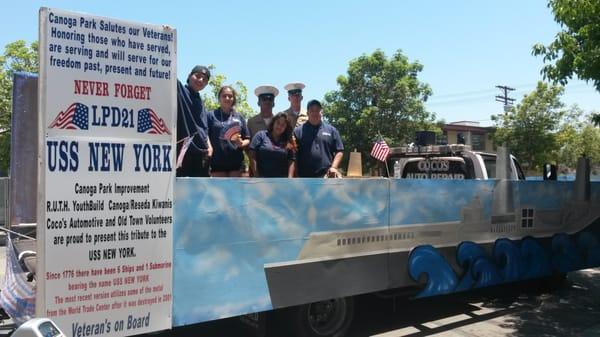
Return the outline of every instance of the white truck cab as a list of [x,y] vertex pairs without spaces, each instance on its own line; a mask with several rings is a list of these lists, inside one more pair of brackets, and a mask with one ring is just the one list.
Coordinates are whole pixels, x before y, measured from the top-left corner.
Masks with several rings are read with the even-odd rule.
[[[390,148],[389,162],[394,168],[394,177],[409,179],[496,179],[496,154],[476,151],[472,151],[470,146],[462,144],[452,144],[450,145],[433,145],[419,146],[413,145]],[[524,180],[525,176],[518,162],[514,156],[510,155],[510,168],[508,175],[510,180]]]

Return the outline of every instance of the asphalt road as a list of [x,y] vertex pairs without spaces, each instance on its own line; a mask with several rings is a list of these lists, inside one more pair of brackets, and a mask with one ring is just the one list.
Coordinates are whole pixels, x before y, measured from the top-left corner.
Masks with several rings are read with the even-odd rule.
[[[487,337],[506,336],[522,337],[555,336],[600,336],[600,268],[570,273],[564,282],[538,282],[527,284],[504,286],[466,295],[440,297],[422,300],[400,299],[384,299],[371,296],[362,296],[358,298],[355,319],[350,330],[349,337],[374,336],[378,337],[421,336],[483,336]],[[201,336],[205,337],[228,336],[254,336],[235,319],[227,319],[218,321],[166,331],[152,336],[157,337]],[[272,337],[278,335],[268,334]]]

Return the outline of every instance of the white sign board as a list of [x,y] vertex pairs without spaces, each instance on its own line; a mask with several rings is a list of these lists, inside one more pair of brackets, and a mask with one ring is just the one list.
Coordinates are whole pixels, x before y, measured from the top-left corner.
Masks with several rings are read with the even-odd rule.
[[40,191],[38,213],[38,262],[36,315],[53,319],[68,336],[122,336],[171,328],[172,282],[172,238],[174,163],[174,133],[176,105],[176,31],[168,27],[136,23],[43,7],[40,11],[40,76],[39,80],[40,106]]

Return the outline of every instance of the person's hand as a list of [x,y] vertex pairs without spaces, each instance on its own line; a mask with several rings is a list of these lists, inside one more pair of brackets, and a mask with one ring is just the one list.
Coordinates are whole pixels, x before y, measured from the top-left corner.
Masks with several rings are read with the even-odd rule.
[[331,167],[330,167],[328,171],[327,176],[331,178],[336,178],[341,177],[341,173],[339,172],[337,168]]
[[237,147],[241,147],[242,145],[242,139],[240,134],[238,133],[237,133],[231,137],[231,142],[237,146]]
[[212,158],[213,154],[213,148],[211,147],[210,146],[207,150],[207,156],[208,158]]

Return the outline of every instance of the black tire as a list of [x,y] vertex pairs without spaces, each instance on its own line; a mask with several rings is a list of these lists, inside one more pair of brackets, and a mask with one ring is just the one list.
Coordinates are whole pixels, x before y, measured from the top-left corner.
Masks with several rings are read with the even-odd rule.
[[346,298],[339,298],[307,304],[295,307],[289,312],[292,320],[290,323],[293,330],[291,334],[298,337],[340,337],[345,336],[352,322],[354,315],[354,298],[348,297]]

